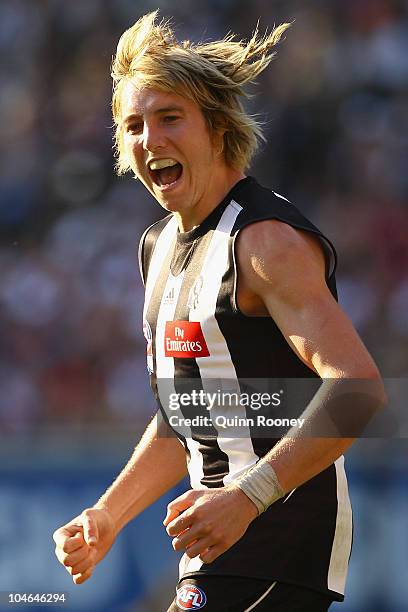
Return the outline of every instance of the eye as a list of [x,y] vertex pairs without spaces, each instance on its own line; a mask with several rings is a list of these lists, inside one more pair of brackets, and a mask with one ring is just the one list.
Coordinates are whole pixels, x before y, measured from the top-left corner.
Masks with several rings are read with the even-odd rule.
[[167,115],[163,117],[163,121],[166,123],[172,123],[176,122],[179,118],[179,116],[171,115]]
[[128,124],[126,128],[126,132],[132,134],[138,134],[142,133],[143,129],[143,123],[141,122],[135,122]]

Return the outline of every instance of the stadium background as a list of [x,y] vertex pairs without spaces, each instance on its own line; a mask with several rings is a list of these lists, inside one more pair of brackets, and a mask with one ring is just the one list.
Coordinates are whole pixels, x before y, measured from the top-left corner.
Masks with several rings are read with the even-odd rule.
[[[137,241],[144,227],[162,215],[161,210],[134,179],[114,177],[112,169],[109,65],[119,34],[140,15],[157,7],[154,2],[127,0],[2,0],[0,7],[1,156],[0,211],[0,592],[68,591],[67,611],[161,611],[176,572],[176,560],[161,525],[166,500],[159,502],[126,530],[90,582],[77,588],[53,556],[52,531],[98,497],[124,463],[154,409],[147,384],[144,361],[145,345],[141,330],[142,289],[136,263]],[[386,376],[404,378],[408,371],[408,214],[408,1],[398,0],[327,0],[323,1],[211,0],[196,2],[162,1],[162,15],[174,16],[180,36],[194,39],[218,37],[230,30],[247,37],[259,18],[261,30],[284,20],[295,20],[275,61],[258,82],[259,98],[250,104],[266,121],[267,143],[253,165],[253,173],[265,184],[286,195],[334,240],[341,260],[338,275],[341,301]],[[355,521],[354,549],[347,596],[342,612],[403,612],[408,598],[408,532],[407,443],[403,440],[361,440],[349,454],[348,462]]]

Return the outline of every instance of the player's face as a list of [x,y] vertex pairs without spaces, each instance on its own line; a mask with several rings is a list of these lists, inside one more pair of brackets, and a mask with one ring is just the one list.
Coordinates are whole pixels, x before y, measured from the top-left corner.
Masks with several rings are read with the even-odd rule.
[[189,218],[204,218],[219,201],[214,201],[214,187],[225,165],[217,152],[219,145],[210,134],[202,112],[197,104],[177,94],[151,89],[139,89],[129,82],[125,87],[122,96],[122,115],[125,147],[133,171],[162,206],[169,211],[179,213],[180,217],[188,222]]

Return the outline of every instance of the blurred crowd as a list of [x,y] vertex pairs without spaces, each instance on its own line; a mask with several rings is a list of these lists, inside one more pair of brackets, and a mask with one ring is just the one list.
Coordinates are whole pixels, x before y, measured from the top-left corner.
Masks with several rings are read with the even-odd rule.
[[[141,319],[143,295],[137,264],[137,243],[144,228],[163,214],[161,210],[138,182],[129,177],[118,179],[113,173],[110,63],[120,34],[144,13],[158,6],[147,0],[94,0],[66,2],[62,0],[2,0],[0,7],[0,110],[0,175],[0,428],[4,431],[30,431],[41,425],[64,421],[80,425],[97,421],[125,427],[155,411],[148,387]],[[278,1],[208,0],[198,3],[161,1],[161,15],[174,17],[181,38],[202,39],[222,36],[230,30],[246,38],[259,20],[261,30],[283,21],[293,21],[275,61],[252,89],[251,111],[258,113],[264,122],[267,141],[250,170],[261,182],[288,197],[333,240],[340,256],[338,276],[340,300],[375,357],[385,377],[400,377],[408,375],[408,39],[408,0],[352,0]]]

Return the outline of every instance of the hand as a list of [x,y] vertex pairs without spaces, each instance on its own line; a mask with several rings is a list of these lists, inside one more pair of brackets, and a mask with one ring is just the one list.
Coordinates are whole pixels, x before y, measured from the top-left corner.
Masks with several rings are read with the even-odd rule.
[[249,525],[258,515],[257,507],[239,488],[233,485],[217,489],[191,490],[180,496],[168,505],[167,515],[163,523],[167,528],[167,534],[174,537],[172,543],[174,550],[185,550],[187,555],[191,558],[198,556],[204,563],[210,563],[227,550],[243,536]]
[[113,521],[108,511],[104,509],[90,508],[85,510],[77,517],[54,532],[53,537],[56,544],[55,553],[58,559],[72,576],[74,584],[80,584],[90,578],[97,563],[104,558],[111,547],[116,537]]

